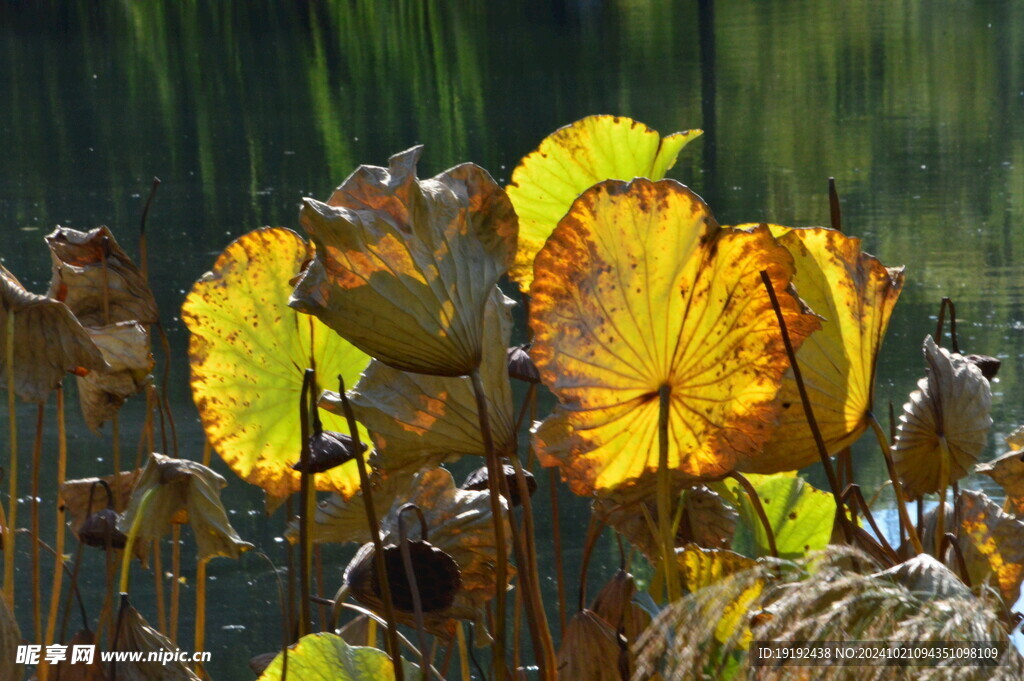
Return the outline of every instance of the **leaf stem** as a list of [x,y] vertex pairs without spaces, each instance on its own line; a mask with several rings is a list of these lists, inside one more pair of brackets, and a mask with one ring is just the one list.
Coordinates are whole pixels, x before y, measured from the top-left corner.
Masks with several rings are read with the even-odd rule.
[[298,635],[300,639],[310,633],[312,617],[310,600],[312,563],[310,525],[312,518],[311,502],[316,497],[311,493],[310,454],[310,427],[309,396],[315,381],[315,370],[305,369],[300,397],[300,434],[301,439],[300,452],[301,485],[300,490],[300,583]]
[[925,553],[922,545],[916,528],[910,519],[902,489],[894,464],[891,449],[884,432],[873,413],[869,412],[868,418],[881,448],[893,488],[901,524],[905,527],[910,540],[917,554]]
[[765,532],[771,556],[775,558],[779,558],[774,532],[756,490],[747,478],[738,472],[732,471],[729,476],[736,480],[744,489],[755,511],[759,518]]
[[665,592],[668,603],[675,602],[680,596],[678,577],[678,568],[675,557],[674,545],[672,488],[668,454],[669,449],[668,430],[671,390],[671,386],[664,384],[659,389],[659,408],[658,437],[659,453],[657,477],[657,490],[658,524],[661,548],[662,570],[665,580]]
[[154,494],[156,487],[146,491],[141,500],[131,526],[123,553],[119,590],[120,593],[127,593],[128,589],[131,559],[137,538],[138,533],[142,520]]
[[7,309],[6,319],[5,366],[7,377],[9,440],[9,464],[8,468],[9,486],[9,511],[7,515],[7,529],[4,534],[4,573],[3,590],[10,609],[14,611],[15,590],[14,571],[16,559],[15,546],[15,529],[17,525],[17,487],[18,465],[17,415],[15,393],[14,360],[15,326],[15,313],[13,309]]

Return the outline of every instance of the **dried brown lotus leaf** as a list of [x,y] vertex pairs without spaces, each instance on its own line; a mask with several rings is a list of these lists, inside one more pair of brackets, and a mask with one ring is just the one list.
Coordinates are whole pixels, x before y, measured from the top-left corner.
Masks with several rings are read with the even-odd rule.
[[119,245],[107,227],[100,227],[84,232],[68,228],[58,227],[45,238],[50,250],[53,270],[49,295],[66,303],[84,326],[98,327],[118,322],[135,321],[145,325],[156,324],[159,320],[156,302],[148,284],[138,268]]
[[16,619],[8,606],[5,594],[0,589],[0,681],[15,681],[23,677],[15,662],[17,658],[16,651],[22,640],[21,635]]
[[423,147],[415,147],[390,157],[389,167],[359,166],[325,203],[305,198],[299,220],[316,245],[316,257],[302,274],[289,303],[301,312],[312,314],[368,354],[399,370],[446,376],[464,376],[478,367],[484,346],[482,313],[488,297],[515,257],[518,220],[505,191],[480,167],[466,162],[430,179],[417,180],[416,165]]
[[161,633],[149,625],[141,615],[129,602],[126,594],[122,594],[120,611],[117,616],[117,631],[111,650],[118,652],[129,652],[142,653],[141,661],[121,661],[112,663],[112,672],[119,681],[200,681],[199,677],[187,666],[182,662],[172,660],[165,663],[160,661],[147,661],[149,654],[154,653],[158,655],[165,651],[174,653],[179,649]]
[[1013,450],[1024,450],[1024,425],[1023,425],[1016,428],[1013,432],[1006,436],[1005,441],[1008,446]]
[[568,625],[557,654],[557,670],[560,681],[586,680],[591,681],[621,681],[623,677],[620,670],[620,657],[622,650],[616,631],[609,623],[590,610],[582,610],[573,616]]
[[[87,664],[80,661],[73,663],[66,659],[51,667],[50,677],[59,681],[106,681],[104,667],[99,655],[94,655],[93,662]],[[86,629],[77,632],[66,643],[69,655],[75,646],[94,646],[98,643],[93,632]],[[0,675],[0,679],[5,678]]]
[[1024,518],[1024,459],[1024,451],[1014,450],[990,462],[975,466],[975,472],[989,476],[1002,487],[1006,494],[1007,509],[1019,518]]
[[590,609],[625,637],[627,645],[632,645],[651,622],[651,616],[641,607],[631,600],[636,591],[636,585],[633,575],[620,568],[599,591],[591,604]]
[[194,531],[200,561],[217,556],[236,558],[253,546],[240,538],[228,520],[226,511],[220,498],[220,490],[227,484],[224,478],[209,468],[193,461],[173,458],[153,452],[134,489],[127,509],[121,517],[118,528],[129,535],[137,515],[141,513],[137,536],[144,541],[157,541],[170,530],[172,524],[188,522]]
[[[143,470],[139,469],[122,471],[116,475],[70,480],[63,483],[59,490],[59,503],[65,511],[71,515],[71,524],[73,531],[77,530],[89,515],[107,507],[109,503],[104,486],[95,483],[102,480],[110,486],[114,495],[113,509],[120,514],[126,509],[133,489]],[[92,497],[91,507],[89,501],[90,489],[96,484]]]
[[[364,543],[372,541],[361,491],[348,500],[337,494],[332,494],[318,503],[312,526],[314,543],[344,543],[351,542]],[[396,503],[400,505],[411,496],[417,480],[412,474],[397,474],[384,476],[376,474],[371,476],[371,483],[373,487],[373,502],[378,518],[383,517]],[[297,520],[289,523],[285,536],[291,542],[297,542],[299,538],[299,524]]]
[[889,578],[905,587],[919,597],[937,600],[953,598],[970,598],[972,594],[963,581],[947,567],[928,554],[920,554],[906,561],[875,575],[880,578]]
[[927,377],[918,381],[918,389],[912,392],[900,418],[893,453],[895,466],[907,497],[912,500],[929,493],[939,492],[944,484],[951,484],[968,474],[987,442],[987,434],[992,422],[990,415],[991,393],[989,384],[977,367],[959,355],[940,347],[928,336],[924,342],[924,352],[927,364]]
[[7,355],[8,321],[10,313],[14,312],[14,374],[15,392],[25,401],[44,402],[52,390],[58,386],[67,372],[81,374],[102,369],[106,366],[101,352],[68,307],[58,300],[28,292],[8,270],[0,264],[0,381],[7,385]]
[[970,548],[977,556],[977,560],[965,549],[965,558],[972,581],[979,583],[991,576],[1008,606],[1012,606],[1019,597],[1021,583],[1024,578],[1024,523],[1006,513],[985,494],[971,490],[963,490],[958,500],[958,512],[960,520],[959,540],[962,548]]
[[150,383],[154,360],[150,350],[149,333],[140,323],[129,321],[94,328],[90,327],[86,330],[101,352],[109,368],[93,371],[77,378],[81,408],[87,425],[97,435],[100,427],[117,413],[128,397],[140,392]]

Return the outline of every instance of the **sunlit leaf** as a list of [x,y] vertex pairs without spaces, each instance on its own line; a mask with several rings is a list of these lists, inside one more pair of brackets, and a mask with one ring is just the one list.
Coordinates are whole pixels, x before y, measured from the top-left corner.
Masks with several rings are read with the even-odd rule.
[[1021,583],[1024,578],[1024,523],[1006,513],[984,493],[963,489],[958,500],[960,523],[960,544],[967,542],[981,560],[972,560],[967,556],[968,567],[972,580],[979,583],[991,574],[1008,607],[1016,602],[1020,594]]
[[[400,371],[374,359],[349,395],[356,415],[369,430],[375,446],[374,463],[390,473],[415,472],[424,467],[455,460],[464,455],[485,456],[475,395],[469,378],[437,376]],[[480,373],[488,405],[492,435],[496,451],[502,454],[514,452],[516,444],[515,417],[506,362],[506,348],[511,332],[512,323],[509,307],[514,303],[495,288],[485,312],[483,357]],[[320,405],[329,412],[343,414],[338,393],[326,392]]]
[[[235,473],[247,481],[263,488],[271,497],[284,497],[300,488],[300,474],[291,468],[300,456],[300,424],[298,408],[305,368],[315,367],[320,384],[335,385],[338,373],[353,384],[370,358],[315,319],[289,309],[290,281],[312,255],[312,250],[294,231],[278,228],[266,228],[247,233],[228,246],[215,263],[214,268],[195,283],[182,308],[182,317],[191,333],[189,348],[192,392],[209,442]],[[349,496],[359,488],[358,472],[354,460],[316,476],[317,488]],[[349,432],[343,418],[325,413],[323,423],[326,430]]]
[[927,377],[918,381],[918,389],[912,392],[901,416],[893,450],[894,463],[908,500],[918,499],[924,494],[938,492],[966,475],[987,443],[987,434],[992,422],[990,414],[991,392],[989,384],[976,366],[959,355],[940,347],[928,335],[923,346],[927,367]]
[[[827,546],[832,533],[835,515],[835,503],[831,494],[815,488],[801,478],[793,474],[747,475],[758,496],[774,534],[779,554],[781,558],[797,558]],[[741,522],[737,527],[732,548],[742,554],[755,557],[770,555],[769,544],[763,525],[750,499],[737,481],[730,479],[713,486],[740,510]]]
[[180,650],[161,633],[150,626],[138,611],[129,603],[127,594],[122,594],[120,612],[116,614],[117,630],[111,649],[113,651],[142,654],[138,660],[128,659],[111,663],[112,674],[120,681],[199,681],[199,677],[183,662],[168,658],[166,662],[159,659],[148,661],[150,653],[160,655],[165,652],[173,654]]
[[465,376],[479,365],[483,347],[483,312],[486,300],[514,257],[518,221],[505,193],[482,168],[470,163],[459,165],[431,179],[417,180],[415,167],[423,147],[415,147],[391,157],[388,169],[361,165],[332,195],[327,203],[305,199],[299,220],[316,245],[316,256],[298,282],[291,300],[292,307],[315,316],[367,353],[399,370],[447,376]]
[[1006,443],[1012,450],[1024,450],[1024,425],[1018,427],[1004,439]]
[[85,232],[59,227],[45,238],[50,249],[53,273],[48,295],[66,303],[84,326],[99,327],[114,323],[133,321],[146,325],[156,323],[159,319],[155,300],[148,284],[137,267],[118,244],[107,227],[101,227]]
[[105,326],[85,329],[100,350],[109,368],[97,370],[77,378],[81,408],[87,425],[94,433],[98,433],[101,426],[115,415],[128,397],[141,391],[150,383],[154,360],[150,350],[149,332],[140,324],[129,320]]
[[524,157],[514,171],[507,192],[519,217],[519,241],[515,263],[510,272],[523,291],[528,291],[532,282],[534,259],[557,224],[580,194],[596,183],[609,179],[630,180],[638,176],[660,181],[674,164],[682,147],[703,133],[697,129],[672,134],[662,138],[658,132],[637,121],[622,116],[592,115],[557,130],[542,141],[538,148]]
[[7,598],[1,589],[0,592],[0,681],[14,681],[23,677],[15,662],[17,649],[22,641],[20,631],[16,620],[7,603]]
[[531,296],[530,323],[535,335],[531,353],[545,382],[561,403],[536,434],[535,445],[544,466],[559,465],[573,492],[584,495],[637,485],[642,478],[652,480],[658,465],[659,390],[669,389],[668,464],[677,485],[720,477],[744,460],[760,455],[780,406],[776,398],[788,363],[777,319],[759,273],[767,270],[778,296],[791,337],[797,347],[819,324],[787,290],[793,271],[792,256],[776,243],[766,227],[743,230],[719,230],[705,203],[678,182],[637,179],[632,182],[606,181],[588,190],[572,206],[537,257]]
[[253,546],[243,541],[231,525],[220,497],[220,490],[227,485],[225,479],[211,469],[197,462],[169,457],[153,452],[136,484],[127,508],[118,524],[118,529],[129,535],[137,517],[141,515],[136,535],[144,541],[157,541],[171,530],[172,523],[188,523],[194,530],[199,558],[204,561],[216,556],[236,558]]
[[[729,550],[721,549],[707,549],[691,544],[681,550],[677,550],[677,559],[686,589],[691,593],[722,583],[734,575],[754,567],[757,561]],[[755,600],[759,598],[765,586],[765,580],[757,579],[746,583],[742,589],[738,589],[733,598],[722,604],[720,615],[715,625],[715,638],[720,643],[725,643],[740,629],[745,631],[744,637],[749,641],[749,629],[746,623],[748,609]]]
[[1024,462],[1022,458],[1024,452],[1016,450],[1003,455],[992,462],[977,465],[974,471],[990,477],[1003,488],[1006,494],[1006,501],[1011,511],[1019,518],[1024,517]]
[[14,312],[14,380],[16,393],[25,401],[44,402],[49,394],[61,381],[67,372],[83,373],[101,369],[106,366],[101,352],[66,305],[54,299],[28,292],[8,270],[0,264],[0,370],[0,381],[7,385],[7,358],[8,318]]
[[[793,257],[796,270],[793,282],[800,297],[822,318],[820,331],[811,335],[798,350],[797,358],[815,418],[828,452],[834,454],[856,441],[868,426],[868,413],[872,406],[877,358],[890,316],[903,285],[903,269],[886,268],[876,258],[861,251],[860,240],[826,228],[788,228],[771,225],[770,229]],[[765,447],[765,455],[742,465],[740,469],[760,473],[772,473],[800,468],[819,461],[819,454],[806,417],[793,373],[788,369],[779,398],[783,406],[779,424]]]
[[[345,681],[392,681],[395,677],[394,666],[386,653],[375,648],[348,645],[340,636],[329,633],[313,633],[302,638],[289,649],[287,657],[287,677],[291,679]],[[285,665],[283,652],[273,660],[260,677],[258,681],[283,681]],[[418,669],[403,660],[403,669],[407,679],[419,678]]]

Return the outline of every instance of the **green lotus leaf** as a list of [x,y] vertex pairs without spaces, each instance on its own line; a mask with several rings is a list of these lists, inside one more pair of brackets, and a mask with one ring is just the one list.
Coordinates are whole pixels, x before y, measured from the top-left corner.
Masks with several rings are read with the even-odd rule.
[[[386,653],[376,648],[349,645],[339,636],[329,633],[314,633],[303,637],[289,649],[287,660],[287,677],[291,679],[345,681],[392,681],[395,677],[393,663]],[[284,653],[276,656],[257,681],[281,681],[284,677]],[[402,659],[403,670],[407,679],[419,678],[418,668]]]
[[[793,473],[781,473],[770,475],[747,475],[760,500],[775,536],[779,557],[793,559],[824,548],[829,544],[836,511],[833,495],[817,489]],[[737,481],[730,479],[711,485],[739,510],[741,519],[733,539],[732,549],[747,556],[758,557],[770,555],[769,544],[761,521],[750,500]]]
[[[290,467],[299,459],[301,434],[298,408],[305,368],[315,366],[319,380],[333,385],[340,373],[347,383],[354,383],[370,358],[313,317],[302,315],[288,307],[292,279],[312,256],[312,250],[295,232],[280,228],[264,228],[248,233],[230,244],[216,261],[214,268],[195,283],[182,308],[182,317],[191,333],[189,348],[192,392],[209,442],[238,476],[264,489],[270,498],[283,498],[300,488],[300,474]],[[352,461],[315,476],[317,489],[351,496],[360,486],[356,462]],[[322,420],[326,430],[349,432],[343,417],[326,414]]]
[[446,376],[466,376],[480,365],[483,347],[483,316],[485,303],[514,258],[518,221],[506,194],[481,167],[468,163],[459,165],[429,180],[417,180],[415,167],[423,147],[415,147],[391,157],[388,168],[360,166],[325,203],[305,198],[299,220],[316,245],[316,257],[298,280],[290,305],[319,319],[373,357],[399,370]]
[[529,290],[533,277],[534,259],[558,223],[578,196],[594,184],[609,179],[630,180],[638,176],[660,181],[675,163],[677,156],[686,144],[702,134],[702,130],[691,130],[672,134],[662,138],[658,132],[641,123],[625,117],[595,114],[559,129],[543,140],[538,148],[524,157],[514,171],[507,192],[519,218],[519,241],[515,262],[510,273],[524,292]]

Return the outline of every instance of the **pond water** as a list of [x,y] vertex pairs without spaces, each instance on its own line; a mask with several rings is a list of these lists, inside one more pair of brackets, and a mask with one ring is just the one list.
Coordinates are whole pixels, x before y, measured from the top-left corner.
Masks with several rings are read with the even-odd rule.
[[[699,126],[706,131],[670,173],[706,198],[721,223],[764,221],[798,225],[828,223],[827,177],[835,176],[842,199],[844,228],[889,265],[906,265],[908,277],[879,362],[878,411],[891,400],[898,410],[924,369],[920,341],[934,329],[939,300],[949,295],[956,301],[962,347],[1003,360],[994,395],[990,458],[1002,453],[1002,438],[1024,420],[1024,177],[1024,6],[1019,3],[850,0],[846,2],[594,0],[555,3],[378,1],[269,3],[95,2],[68,0],[7,5],[0,10],[0,260],[34,291],[46,290],[50,260],[41,238],[57,224],[84,229],[106,223],[133,254],[141,207],[153,175],[163,180],[149,219],[150,271],[174,355],[170,386],[183,457],[200,458],[203,440],[188,388],[185,331],[177,315],[185,293],[231,239],[261,225],[296,226],[300,197],[325,197],[359,163],[385,165],[388,155],[423,142],[422,177],[471,159],[505,182],[519,159],[555,128],[594,112],[629,115],[665,133]],[[209,567],[208,670],[220,681],[251,679],[244,661],[281,640],[273,575],[267,565],[248,555],[239,562],[217,559]],[[230,484],[223,494],[239,533],[283,564],[281,514],[264,519],[261,494],[216,462]],[[108,473],[112,439],[87,432],[71,394],[69,478]],[[575,585],[587,503],[563,496],[566,572]],[[856,448],[858,480],[872,490],[886,477],[876,448],[866,441]],[[186,568],[179,642],[191,649],[194,568]],[[83,576],[87,606],[96,613],[103,565],[92,555]],[[591,585],[617,566],[617,552],[608,540],[598,550]],[[56,449],[50,402],[42,480],[54,479]],[[139,405],[128,405],[122,431],[126,450],[135,451]],[[152,579],[135,576],[138,606],[153,621]],[[35,408],[21,404],[22,443],[29,443]],[[327,553],[329,584],[339,581],[342,553]],[[540,536],[550,536],[550,512],[539,494]],[[53,490],[45,489],[43,527],[51,527]],[[27,556],[21,555],[19,590],[29,593]],[[31,609],[17,611],[24,632],[31,632]],[[186,566],[193,543],[186,529]],[[23,491],[32,471],[22,468]]]

